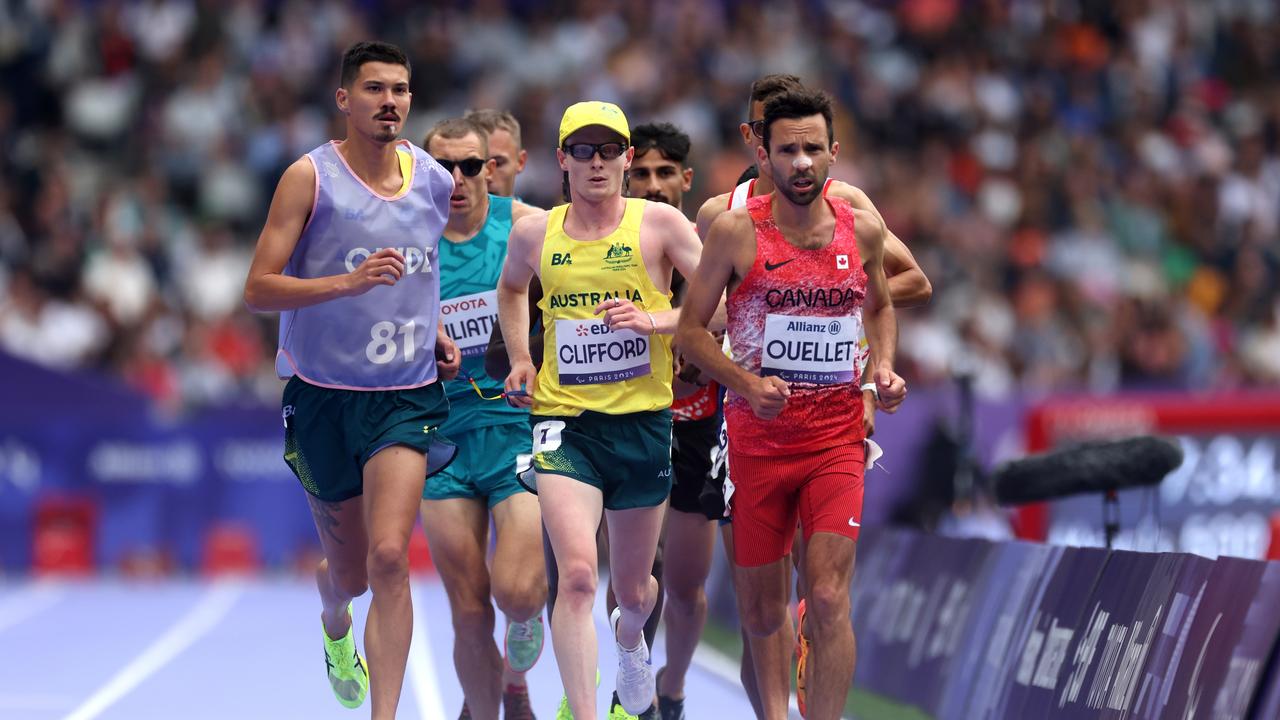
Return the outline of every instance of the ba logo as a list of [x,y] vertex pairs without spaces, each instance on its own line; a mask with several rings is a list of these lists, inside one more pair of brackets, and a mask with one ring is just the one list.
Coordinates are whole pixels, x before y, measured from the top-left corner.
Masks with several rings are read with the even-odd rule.
[[282,420],[284,421],[284,425],[287,430],[288,427],[288,418],[295,414],[295,406],[291,405],[287,405],[283,407],[282,416]]
[[573,264],[570,253],[554,253],[553,251],[551,258],[551,266],[567,266]]

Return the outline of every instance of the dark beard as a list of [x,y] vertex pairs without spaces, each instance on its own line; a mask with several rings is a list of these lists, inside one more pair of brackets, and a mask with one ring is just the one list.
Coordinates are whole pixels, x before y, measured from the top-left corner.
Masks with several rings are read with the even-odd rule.
[[666,196],[660,193],[655,194],[648,194],[644,196],[644,199],[655,202],[658,202],[670,205],[675,205]]
[[806,206],[813,203],[821,194],[822,189],[825,183],[825,178],[820,182],[816,177],[812,178],[813,184],[809,190],[802,193],[795,190],[791,184],[794,180],[808,176],[798,175],[794,175],[789,178],[785,184],[776,185],[776,189],[793,204],[801,206]]

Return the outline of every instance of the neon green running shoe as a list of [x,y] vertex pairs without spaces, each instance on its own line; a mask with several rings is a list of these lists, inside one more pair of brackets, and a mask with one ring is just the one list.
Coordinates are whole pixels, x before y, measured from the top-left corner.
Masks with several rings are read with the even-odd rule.
[[[567,696],[563,695],[556,713],[555,720],[575,720],[567,700]],[[596,687],[598,688],[601,681],[601,677],[599,669],[596,670]]]
[[520,623],[508,623],[505,636],[505,654],[507,665],[513,673],[524,673],[531,669],[539,658],[544,646],[544,627],[541,615]]
[[[330,639],[322,624],[322,632],[325,638],[325,660],[329,682],[338,701],[345,707],[352,709],[359,707],[366,698],[369,680],[368,671],[356,648],[352,626],[342,638],[337,640]],[[351,614],[350,604],[347,611]]]

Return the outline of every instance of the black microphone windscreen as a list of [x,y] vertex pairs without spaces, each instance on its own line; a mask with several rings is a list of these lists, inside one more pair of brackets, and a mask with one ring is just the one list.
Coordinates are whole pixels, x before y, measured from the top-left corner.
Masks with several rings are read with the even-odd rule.
[[1002,504],[1017,504],[1049,500],[1081,493],[1103,492],[1125,488],[1158,484],[1171,471],[1181,464],[1183,457],[1182,448],[1174,441],[1152,436],[1140,436],[1116,441],[1091,441],[1005,463],[996,469],[993,476],[996,498]]

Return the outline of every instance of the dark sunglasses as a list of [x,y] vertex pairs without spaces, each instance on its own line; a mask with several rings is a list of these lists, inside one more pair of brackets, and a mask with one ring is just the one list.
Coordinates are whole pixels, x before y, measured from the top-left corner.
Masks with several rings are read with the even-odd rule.
[[487,161],[483,159],[474,157],[456,161],[436,158],[438,162],[451,176],[455,167],[459,168],[464,176],[469,177],[474,177],[480,173]]
[[751,133],[759,138],[763,139],[765,120],[763,119],[759,119],[757,120],[750,120],[745,123],[749,126]]
[[576,143],[565,146],[564,151],[576,160],[585,161],[590,160],[598,152],[602,160],[612,160],[623,154],[627,148],[627,144],[615,142],[607,142],[598,144],[586,143]]

